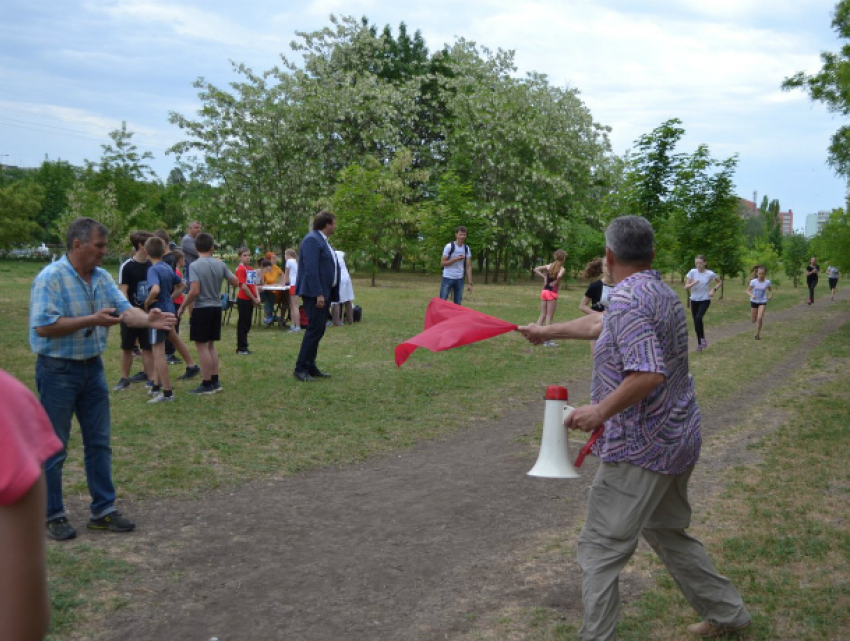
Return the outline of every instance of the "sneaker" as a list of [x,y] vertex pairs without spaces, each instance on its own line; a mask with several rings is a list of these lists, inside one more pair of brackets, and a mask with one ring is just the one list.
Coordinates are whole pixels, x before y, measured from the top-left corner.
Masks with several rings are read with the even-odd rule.
[[704,349],[707,349],[708,344],[707,339],[703,338],[701,341],[703,350]]
[[212,394],[216,393],[216,389],[214,385],[207,386],[202,384],[196,388],[187,392],[194,395]]
[[220,382],[218,381],[217,381],[212,384],[212,387],[215,393],[217,393],[223,390],[223,388]]
[[66,517],[58,517],[47,522],[46,527],[48,537],[54,540],[69,540],[75,538],[77,534],[76,531],[68,521]]
[[135,527],[134,523],[121,515],[119,511],[114,511],[98,519],[91,518],[86,526],[90,529],[101,530],[106,530],[114,532],[127,532],[132,531]]
[[146,374],[142,371],[143,372],[139,372],[131,377],[129,379],[131,383],[143,382],[147,382],[148,378]]
[[699,352],[703,351],[703,346],[702,341],[698,340],[698,345],[697,343],[696,351]]
[[237,355],[249,355],[253,354],[253,352],[249,350],[237,350]]
[[172,354],[172,355],[167,355],[166,360],[169,365],[176,365],[183,364],[183,361],[179,358]]
[[721,626],[705,621],[688,626],[687,630],[692,635],[703,638],[715,637],[742,630],[746,628],[752,623],[751,619],[742,625],[732,626]]
[[302,327],[292,327],[287,331],[291,333],[296,333],[302,331],[301,328]]
[[555,342],[551,341],[546,341],[541,345],[548,347],[557,347],[557,345]]
[[166,396],[161,393],[159,393],[152,398],[152,399],[148,401],[148,404],[152,404],[170,402],[174,401],[175,396],[174,398],[173,394],[170,396]]
[[178,377],[178,380],[188,380],[193,378],[200,374],[200,368],[197,364],[193,366],[187,367],[185,371],[182,375]]
[[113,391],[120,391],[128,389],[131,387],[131,382],[129,378],[121,378],[117,384],[113,389]]
[[138,358],[142,355],[142,351],[138,347],[134,347],[132,351],[133,355],[134,358]]

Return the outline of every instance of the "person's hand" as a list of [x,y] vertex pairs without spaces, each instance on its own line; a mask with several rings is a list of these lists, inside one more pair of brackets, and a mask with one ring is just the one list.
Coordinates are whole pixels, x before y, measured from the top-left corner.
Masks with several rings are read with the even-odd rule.
[[467,288],[470,293],[471,293],[473,285],[470,283],[469,283]]
[[598,405],[585,405],[573,410],[566,418],[564,424],[567,429],[572,429],[587,432],[591,432],[604,423]]
[[321,295],[317,297],[317,301],[316,304],[317,308],[322,309],[325,307],[325,297]]
[[148,314],[148,323],[151,328],[169,331],[176,325],[177,318],[173,313],[164,312],[157,308],[152,308]]
[[120,317],[116,313],[116,308],[104,308],[99,310],[92,315],[93,321],[92,326],[110,327],[120,323]]
[[459,262],[465,260],[465,255],[455,256],[454,262]]
[[518,331],[531,343],[537,345],[547,340],[541,331],[545,328],[534,323],[530,323],[529,325],[518,327]]

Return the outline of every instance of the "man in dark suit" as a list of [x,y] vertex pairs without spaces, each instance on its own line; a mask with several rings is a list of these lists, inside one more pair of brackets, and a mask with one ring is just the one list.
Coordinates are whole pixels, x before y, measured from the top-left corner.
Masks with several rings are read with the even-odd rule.
[[329,315],[330,303],[338,300],[340,273],[335,254],[329,243],[329,239],[335,231],[337,223],[334,214],[321,210],[314,218],[313,231],[307,234],[302,241],[299,253],[296,292],[301,298],[308,320],[308,326],[304,334],[294,373],[295,378],[304,382],[312,382],[318,377],[327,378],[331,376],[320,370],[315,364],[319,343],[324,335]]

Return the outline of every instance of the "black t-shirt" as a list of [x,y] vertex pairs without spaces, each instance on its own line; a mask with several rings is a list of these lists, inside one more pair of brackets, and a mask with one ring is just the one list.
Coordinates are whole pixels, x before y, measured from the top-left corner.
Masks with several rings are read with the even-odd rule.
[[119,270],[118,281],[118,285],[127,285],[127,296],[129,303],[135,307],[141,308],[148,295],[147,274],[147,270],[152,264],[148,261],[141,263],[132,258],[122,264]]
[[818,279],[819,266],[817,263],[814,265],[810,265],[812,264],[807,265],[806,269],[807,273],[807,281],[811,282],[819,280]]

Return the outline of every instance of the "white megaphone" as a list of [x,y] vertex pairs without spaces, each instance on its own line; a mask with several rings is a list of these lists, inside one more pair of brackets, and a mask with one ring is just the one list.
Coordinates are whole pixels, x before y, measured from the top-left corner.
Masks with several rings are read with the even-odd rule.
[[548,478],[577,478],[580,476],[570,461],[567,439],[567,430],[564,425],[565,418],[574,408],[566,404],[568,397],[567,387],[557,386],[549,386],[546,391],[544,420],[541,446],[537,462],[528,473],[529,476]]

